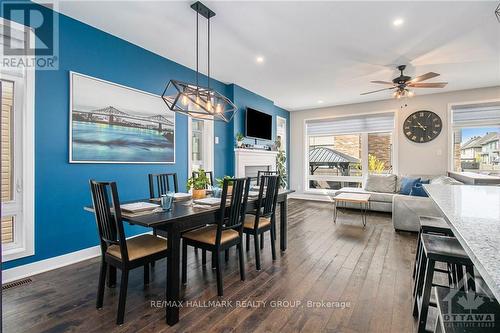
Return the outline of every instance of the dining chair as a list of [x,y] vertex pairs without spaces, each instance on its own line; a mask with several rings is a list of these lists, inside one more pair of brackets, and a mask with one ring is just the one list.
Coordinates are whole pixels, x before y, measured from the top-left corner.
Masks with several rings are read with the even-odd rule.
[[275,217],[279,185],[279,176],[275,175],[265,175],[260,177],[260,184],[258,197],[255,209],[252,214],[246,214],[244,220],[243,231],[246,235],[246,250],[249,251],[250,241],[250,236],[254,236],[255,257],[257,270],[261,270],[260,255],[260,250],[263,248],[259,246],[259,234],[261,237],[261,242],[265,232],[269,231],[270,233],[272,255],[272,259],[276,261],[275,238],[276,240]]
[[[245,278],[244,258],[243,254],[242,233],[243,221],[248,199],[248,195],[250,184],[250,179],[246,178],[236,178],[234,179],[224,179],[220,207],[220,211],[217,223],[186,232],[182,236],[182,283],[187,283],[187,246],[195,246],[211,252],[215,262],[218,295],[223,297],[222,260],[222,256],[225,251],[234,246],[238,246],[240,277],[243,282]],[[229,184],[233,186],[231,196],[227,193]],[[229,204],[227,201],[229,196]]]
[[96,304],[96,308],[100,309],[103,305],[104,292],[106,276],[108,265],[122,271],[116,324],[120,325],[124,323],[124,318],[129,271],[140,266],[144,268],[144,285],[149,284],[149,264],[157,260],[166,258],[167,254],[167,241],[162,238],[148,234],[138,236],[128,239],[125,238],[122,216],[116,183],[114,182],[100,182],[89,180],[93,204],[100,242],[101,252],[101,263]]
[[[214,182],[213,173],[212,171],[205,171],[205,173],[209,180],[209,184],[210,186],[214,186]],[[194,178],[198,177],[199,172],[197,171],[192,171],[192,177]]]
[[[167,192],[171,192],[178,193],[178,182],[176,173],[162,173],[160,174],[148,174],[149,183],[150,199],[155,199],[159,198],[163,195],[167,195]],[[159,235],[166,238],[167,236],[166,232],[157,230],[156,228],[153,228],[153,235]],[[152,263],[153,268],[155,263]]]
[[173,192],[178,193],[178,188],[177,173],[164,173],[160,174],[148,174],[149,182],[150,199],[159,198],[163,195],[167,194],[167,192]]
[[256,181],[257,186],[261,184],[260,183],[261,176],[268,175],[279,175],[279,171],[265,170],[261,170],[257,171],[257,183]]

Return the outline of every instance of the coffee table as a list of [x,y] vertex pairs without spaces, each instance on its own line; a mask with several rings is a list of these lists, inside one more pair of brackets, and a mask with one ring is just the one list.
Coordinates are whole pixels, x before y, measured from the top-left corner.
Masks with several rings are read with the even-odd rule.
[[367,213],[370,208],[370,194],[356,193],[347,193],[343,192],[333,197],[334,211],[334,223],[336,223],[338,213],[336,209],[343,208],[347,208],[347,203],[360,204],[362,222],[364,228],[366,225]]

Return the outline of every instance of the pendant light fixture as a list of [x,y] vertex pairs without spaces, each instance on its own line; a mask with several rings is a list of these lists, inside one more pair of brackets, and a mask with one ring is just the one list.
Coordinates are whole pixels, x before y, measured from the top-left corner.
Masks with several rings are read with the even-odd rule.
[[[170,110],[188,115],[194,118],[206,120],[221,120],[226,122],[230,122],[236,112],[237,108],[231,100],[210,87],[210,19],[217,14],[198,1],[192,4],[191,8],[196,11],[196,82],[195,84],[174,80],[169,81],[162,95],[162,98]],[[207,72],[208,82],[206,87],[199,85],[199,36],[199,16],[201,15],[206,18],[208,23],[208,68]]]

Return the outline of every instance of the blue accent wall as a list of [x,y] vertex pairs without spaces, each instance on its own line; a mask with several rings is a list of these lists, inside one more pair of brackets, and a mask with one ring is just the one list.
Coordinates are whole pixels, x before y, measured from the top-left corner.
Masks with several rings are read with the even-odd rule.
[[[89,179],[117,181],[121,201],[148,196],[147,173],[176,172],[179,177],[179,187],[183,188],[187,178],[188,157],[187,136],[187,116],[176,115],[176,163],[166,165],[144,164],[72,164],[68,163],[69,137],[69,72],[74,71],[159,95],[170,79],[194,81],[194,71],[135,45],[59,13],[59,71],[37,71],[35,77],[35,255],[3,263],[3,269],[10,268],[92,247],[98,244],[97,230],[93,215],[84,211],[82,207],[91,202],[88,183]],[[234,133],[241,130],[241,115],[237,115],[234,124],[215,123],[215,135],[220,139],[214,150],[215,172],[217,177],[234,174]],[[272,102],[237,86],[229,85],[213,80],[211,86],[235,101],[242,107],[249,106],[269,113],[282,115],[288,119],[288,112],[273,106]],[[147,231],[139,227],[126,226],[127,236]]]

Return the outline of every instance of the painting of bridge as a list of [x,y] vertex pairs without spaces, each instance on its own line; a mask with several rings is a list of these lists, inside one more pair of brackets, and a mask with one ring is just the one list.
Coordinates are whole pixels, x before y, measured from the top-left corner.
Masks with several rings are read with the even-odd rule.
[[173,112],[167,109],[159,96],[113,83],[71,72],[71,87],[70,162],[75,163],[175,163],[175,116]]

